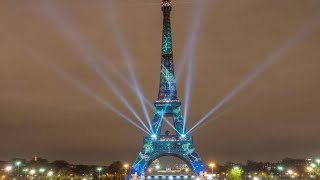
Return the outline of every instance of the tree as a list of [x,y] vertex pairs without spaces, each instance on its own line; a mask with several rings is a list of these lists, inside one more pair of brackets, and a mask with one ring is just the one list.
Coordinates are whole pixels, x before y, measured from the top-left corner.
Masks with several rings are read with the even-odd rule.
[[62,168],[57,171],[55,176],[55,180],[60,180],[71,179],[71,177],[73,173],[69,168]]
[[42,167],[48,167],[49,165],[49,161],[46,159],[41,158],[37,157],[27,162],[26,165],[28,167],[37,167],[35,168]]
[[72,171],[77,174],[81,175],[82,174],[89,174],[96,171],[96,168],[94,166],[82,165],[75,165],[74,167],[73,165]]
[[108,171],[107,172],[112,174],[117,173],[121,173],[122,168],[123,170],[123,164],[119,161],[115,161],[117,162],[113,162],[108,168]]
[[123,167],[123,163],[119,161],[115,161],[117,162],[113,162],[109,167],[108,166],[107,173],[112,175],[111,179],[117,179],[115,180],[122,179],[125,172],[125,169]]
[[242,180],[243,178],[244,172],[242,168],[238,166],[234,166],[234,167],[229,168],[227,174],[227,179],[230,180]]
[[69,168],[70,166],[71,165],[67,162],[63,160],[57,160],[53,162],[52,161],[51,166],[56,170],[58,170],[64,168]]

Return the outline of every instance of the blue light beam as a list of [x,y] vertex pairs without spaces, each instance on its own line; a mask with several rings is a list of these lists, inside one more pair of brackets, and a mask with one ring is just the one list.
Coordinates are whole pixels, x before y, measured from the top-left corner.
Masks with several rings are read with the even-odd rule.
[[90,96],[91,97],[106,108],[112,111],[120,117],[122,118],[136,127],[140,130],[147,134],[150,133],[148,132],[136,123],[129,118],[129,117],[125,115],[116,108],[111,104],[104,100],[90,89],[86,86],[80,81],[74,78],[69,74],[60,68],[56,65],[52,63],[50,64],[50,68],[56,72],[59,75],[73,84],[77,87],[84,93]]
[[183,72],[185,69],[185,64],[192,60],[195,51],[197,46],[199,32],[205,18],[204,18],[208,9],[210,2],[210,0],[194,0],[196,1],[192,3],[196,3],[195,8],[192,12],[192,17],[187,37],[188,38],[182,52],[182,56],[180,59],[176,74],[177,81],[179,81]]
[[113,84],[112,80],[107,77],[109,76],[105,74],[105,73],[97,63],[93,58],[88,55],[87,56],[86,60],[88,64],[89,65],[90,65],[103,81],[110,87],[113,92],[120,100],[125,106],[134,116],[149,132],[148,128],[143,121],[132,107],[127,100],[121,93],[120,89],[117,86]]
[[320,23],[319,19],[319,15],[318,15],[309,23],[305,24],[300,28],[288,39],[274,52],[268,56],[266,60],[261,64],[253,71],[239,84],[228,94],[221,100],[202,118],[188,131],[188,133],[190,132],[202,123],[204,122],[211,116],[220,109],[223,105],[229,101],[253,81],[261,74],[266,71],[269,67],[276,63],[281,57],[299,43],[304,40],[307,36],[313,32]]
[[[113,63],[109,62],[104,62],[104,64],[108,69],[110,71],[116,75],[116,77],[118,77],[123,84],[128,86],[133,92],[135,92],[135,88],[133,83],[131,82],[126,78],[118,71],[117,70],[116,66]],[[142,95],[143,97],[144,102],[147,104],[150,109],[153,109],[153,105],[146,97]]]
[[31,49],[26,46],[24,46],[24,48],[28,53],[34,57],[34,59],[39,59],[37,62],[40,64],[47,66],[57,74],[66,80],[69,81],[78,88],[85,94],[92,98],[102,105],[106,108],[110,110],[120,117],[127,121],[136,127],[140,130],[148,134],[148,132],[136,123],[133,121],[127,116],[121,112],[110,103],[109,103],[95,93],[84,84],[80,81],[71,76],[70,74],[65,71],[59,66],[51,61],[49,61],[46,65],[42,60],[45,58],[40,58],[40,56],[38,52],[36,53]]
[[[174,126],[166,117],[162,116],[161,117],[162,121],[163,121],[169,125],[169,126],[175,130],[175,132],[176,132],[180,135],[182,134],[180,133],[179,132]],[[157,132],[158,132],[160,127],[161,127],[163,126],[159,125],[156,131],[156,132],[153,133],[157,134]],[[160,124],[163,122],[158,123]]]
[[107,16],[109,25],[111,28],[114,35],[114,37],[118,46],[120,50],[120,53],[125,64],[126,65],[130,75],[132,81],[134,85],[134,89],[136,93],[138,99],[142,108],[143,112],[151,130],[152,130],[152,127],[150,118],[146,105],[145,105],[143,93],[136,76],[136,74],[134,70],[134,65],[133,65],[131,56],[126,46],[125,45],[125,41],[124,41],[122,32],[119,24],[119,20],[117,18],[115,14],[116,14],[114,10],[115,8],[113,0],[109,0],[107,6]]
[[40,1],[42,6],[45,7],[45,14],[49,15],[50,19],[53,20],[57,27],[59,27],[65,36],[65,38],[72,42],[75,46],[76,44],[77,49],[84,57],[87,63],[88,63],[92,66],[91,67],[99,76],[112,90],[126,107],[138,120],[144,127],[147,127],[143,121],[138,115],[137,113],[132,107],[127,100],[120,92],[115,86],[112,82],[92,60],[92,57],[97,56],[101,59],[109,59],[107,58],[102,56],[102,55],[94,46],[84,39],[81,33],[71,26],[70,22],[67,23],[61,15],[63,13],[57,11],[52,4],[48,4],[48,2],[44,3],[44,1]]
[[184,106],[183,116],[184,118],[183,127],[184,131],[185,129],[188,118],[188,114],[191,95],[191,91],[193,76],[193,61],[197,43],[199,33],[202,22],[203,24],[204,17],[206,13],[209,6],[209,0],[201,0],[203,1],[199,1],[195,2],[196,6],[192,13],[191,27],[188,29],[192,28],[191,29],[188,33],[188,38],[185,46],[182,53],[182,58],[178,67],[177,74],[177,81],[179,80],[182,72],[186,62],[187,64],[187,68],[185,82]]
[[191,134],[197,130],[209,124],[209,123],[219,119],[228,112],[230,111],[230,108],[221,112],[217,115],[216,115],[212,117],[213,116],[209,116],[213,118],[209,120],[211,121],[207,121],[194,128],[186,134]]

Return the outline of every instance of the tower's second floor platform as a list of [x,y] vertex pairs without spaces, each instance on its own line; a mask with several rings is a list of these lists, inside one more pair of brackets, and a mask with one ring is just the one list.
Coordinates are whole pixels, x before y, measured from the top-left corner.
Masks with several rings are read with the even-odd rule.
[[190,141],[192,144],[193,140],[193,137],[191,136],[186,136],[170,135],[160,135],[160,137],[156,137],[148,136],[144,137],[144,142],[149,141],[154,141],[158,142],[157,141],[161,142],[163,141],[172,142],[170,141],[175,142],[185,142]]

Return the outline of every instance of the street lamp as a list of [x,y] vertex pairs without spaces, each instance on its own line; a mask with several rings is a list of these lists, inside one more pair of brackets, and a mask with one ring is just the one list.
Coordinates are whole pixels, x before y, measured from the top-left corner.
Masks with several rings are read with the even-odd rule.
[[49,171],[47,174],[47,175],[51,180],[51,178],[53,175],[53,171]]
[[124,164],[123,166],[125,170],[125,178],[127,175],[127,171],[129,167],[129,164]]
[[10,172],[12,170],[12,166],[8,165],[10,166],[6,166],[5,169],[5,171]]
[[278,166],[277,169],[282,172],[284,169],[284,167],[282,166]]
[[32,169],[28,172],[32,175],[34,175],[36,172],[36,170],[34,169]]
[[314,170],[314,168],[310,166],[309,165],[306,169],[308,173],[309,174],[311,179],[313,179],[313,177],[312,173]]
[[280,179],[283,171],[284,171],[284,167],[282,166],[278,166],[277,168],[279,172],[279,177]]
[[216,166],[216,164],[215,163],[211,163],[210,162],[209,167],[211,167],[212,174],[213,174],[213,170]]
[[12,171],[13,167],[9,165],[5,167],[5,171],[7,172],[9,178],[9,173]]
[[97,167],[98,175],[98,179],[100,180],[100,174],[103,169],[102,167]]
[[45,168],[41,168],[37,171],[39,171],[40,176],[43,176],[44,172],[45,174],[46,169]]
[[291,178],[294,173],[293,170],[290,169],[286,172],[289,174],[290,178]]
[[22,169],[23,172],[23,176],[26,177],[27,172],[28,174],[29,169],[27,168]]
[[31,169],[29,172],[29,174],[32,176],[32,180],[33,179],[36,172],[36,170],[35,169]]
[[39,171],[41,173],[43,173],[47,170],[44,168],[40,168]]
[[50,177],[53,175],[53,171],[50,171],[46,174]]
[[18,170],[18,177],[20,177],[20,169],[21,161],[16,161],[15,164],[17,166]]

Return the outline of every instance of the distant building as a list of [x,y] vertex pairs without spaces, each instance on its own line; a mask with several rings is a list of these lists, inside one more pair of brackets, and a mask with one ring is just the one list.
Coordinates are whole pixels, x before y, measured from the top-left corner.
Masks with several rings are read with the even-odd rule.
[[157,159],[155,160],[151,163],[150,168],[154,171],[160,170],[161,168],[160,161],[161,160]]
[[188,168],[189,168],[187,164],[183,163],[184,164],[175,164],[174,169],[182,171]]
[[32,161],[38,161],[38,159],[37,155],[34,155],[33,159],[32,157]]

